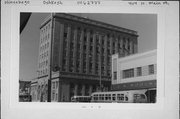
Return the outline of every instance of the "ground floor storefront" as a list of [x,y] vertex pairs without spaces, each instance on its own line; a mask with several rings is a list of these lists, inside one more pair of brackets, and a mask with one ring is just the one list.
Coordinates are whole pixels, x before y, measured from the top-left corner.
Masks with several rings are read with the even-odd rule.
[[112,85],[111,88],[112,91],[120,91],[137,90],[141,91],[142,90],[146,90],[145,95],[146,93],[148,103],[155,103],[156,101],[157,92],[156,89],[157,89],[156,86],[157,88],[156,84],[156,80],[151,80],[147,81],[133,82],[128,83],[124,83]]

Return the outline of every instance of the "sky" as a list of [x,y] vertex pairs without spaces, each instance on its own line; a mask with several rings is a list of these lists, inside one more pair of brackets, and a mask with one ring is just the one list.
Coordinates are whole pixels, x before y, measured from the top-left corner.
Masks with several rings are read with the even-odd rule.
[[[111,14],[101,13],[80,13],[82,14],[77,13],[73,15],[76,15],[99,21],[111,24],[117,26],[137,31],[139,36],[138,39],[138,51],[139,53],[149,51],[157,48],[157,15],[153,14],[115,14],[109,13]],[[50,13],[32,13],[32,14],[26,26],[20,35],[20,77],[19,75],[20,80],[31,80],[37,77],[38,56],[39,48],[40,30],[40,26],[43,21],[49,14]]]

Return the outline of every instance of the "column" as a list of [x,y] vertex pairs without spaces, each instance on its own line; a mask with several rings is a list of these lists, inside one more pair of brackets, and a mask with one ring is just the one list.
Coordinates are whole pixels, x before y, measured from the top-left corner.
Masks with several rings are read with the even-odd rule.
[[130,47],[130,54],[134,54],[133,53],[132,47],[133,48],[132,40],[131,38],[129,42],[131,43],[129,43]]
[[110,57],[110,64],[108,66],[111,73],[111,65],[112,61],[111,56],[113,53],[113,38],[111,34],[110,37],[110,55],[107,56]]
[[75,97],[77,94],[78,89],[78,85],[76,84],[75,83],[74,92]]
[[89,74],[89,65],[90,51],[90,31],[88,29],[87,34],[87,46],[86,59],[87,63],[86,61],[86,66],[87,72],[85,73]]
[[113,38],[110,34],[110,40],[109,38],[110,42],[110,55],[114,54],[113,53]]
[[64,99],[68,102],[70,102],[70,84],[68,82],[66,85],[66,99]]
[[107,76],[107,62],[108,64],[107,60],[108,56],[107,49],[107,42],[108,38],[107,40],[107,35],[105,35],[104,44],[104,57],[105,55],[104,60],[104,65],[105,63],[104,71],[105,69],[104,75]]
[[85,94],[85,85],[82,85],[82,88],[81,93],[83,97]]
[[59,82],[58,95],[58,102],[61,101],[62,97],[61,99],[62,95],[62,82],[59,77]]
[[138,45],[137,47],[138,43],[137,39],[138,38],[134,39],[134,53],[137,53],[138,51]]
[[126,53],[128,56],[130,52],[128,48],[129,42],[129,38],[126,38]]
[[118,53],[118,36],[115,36],[115,53]]
[[[59,57],[60,59],[59,55],[60,47],[59,48],[60,42],[60,38],[61,26],[60,22],[59,22],[55,20],[54,21],[54,26],[53,24],[54,28],[53,33],[53,38],[52,36],[53,40],[53,48],[52,46],[53,52],[52,51],[53,57],[52,55],[53,59],[53,63],[52,61],[53,65],[52,63],[53,69],[58,66],[59,66]],[[46,36],[48,33],[47,31],[47,33]]]
[[76,66],[77,58],[77,54],[76,56],[77,50],[77,26],[74,31],[74,38],[73,36],[74,40],[74,46],[73,57],[74,69],[73,69],[75,73],[76,71],[77,66],[76,68],[77,64]]
[[69,71],[69,66],[70,52],[70,45],[71,31],[71,26],[68,25],[67,39],[67,64],[66,71]]
[[123,37],[120,37],[120,55],[121,57],[124,56],[124,52],[123,43],[124,45]]
[[94,31],[93,36],[93,63],[92,61],[93,65],[93,72],[91,73],[95,74],[95,70],[96,62],[96,44],[97,46],[96,41],[96,33]]
[[84,50],[83,52],[84,48],[83,49],[84,41],[84,30],[83,27],[81,31],[80,42],[81,42],[80,45],[80,73],[84,72],[83,71],[83,54]]
[[89,85],[89,95],[91,95],[92,91],[92,87],[93,86]]
[[64,24],[60,24],[60,40],[59,38],[60,42],[60,46],[58,47],[60,47],[59,60],[60,69],[62,70],[62,66],[63,56],[63,48],[64,34]]
[[100,75],[103,73],[101,72],[102,68],[102,64],[103,66],[102,61],[102,38],[100,34],[98,35],[100,43],[99,41],[100,45],[99,46],[99,52],[100,50],[99,55],[98,59],[99,57],[99,64],[98,62],[99,66],[99,75]]

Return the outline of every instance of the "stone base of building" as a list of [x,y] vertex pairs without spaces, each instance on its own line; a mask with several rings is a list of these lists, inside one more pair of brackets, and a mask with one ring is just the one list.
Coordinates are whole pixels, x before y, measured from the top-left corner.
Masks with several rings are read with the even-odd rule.
[[[92,94],[90,93],[96,92],[100,90],[99,81],[85,80],[84,81],[80,80],[76,80],[63,78],[64,79],[60,78],[51,81],[51,101],[54,102],[69,102],[71,101],[71,97],[76,96],[89,96]],[[102,91],[108,91],[110,88],[110,82],[108,81],[109,82],[102,81],[102,86],[103,84]]]
[[[65,75],[61,74],[59,78],[59,74],[57,72],[54,74],[52,74],[51,83],[51,92],[50,96],[51,98],[51,102],[69,102],[71,101],[71,97],[76,96],[89,96],[94,92],[100,91],[100,80],[98,76],[94,77],[79,77],[81,76],[74,77],[71,75]],[[47,102],[48,98],[48,82],[49,78],[48,77],[45,77],[37,79],[36,83],[32,83],[31,86],[33,90],[31,90],[31,94],[33,94],[32,99],[32,101],[45,102]],[[106,78],[105,76],[106,80],[101,80],[101,91],[109,91],[110,89],[110,84],[111,86],[110,80],[107,80],[107,76]]]

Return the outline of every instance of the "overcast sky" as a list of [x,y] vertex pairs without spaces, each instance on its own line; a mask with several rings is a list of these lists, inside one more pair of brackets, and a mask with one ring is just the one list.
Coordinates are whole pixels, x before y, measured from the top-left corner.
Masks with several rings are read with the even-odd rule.
[[[75,14],[77,15],[100,21],[114,25],[137,31],[139,36],[138,39],[138,52],[144,52],[158,48],[157,47],[157,16],[154,14],[101,14],[103,13],[95,14],[91,14],[85,13],[87,14]],[[36,74],[38,63],[38,51],[40,35],[40,30],[39,32],[40,25],[45,18],[50,14],[46,13],[33,13],[30,18],[26,26],[22,32],[20,36],[20,79],[23,80],[30,80],[37,77],[37,72]]]

